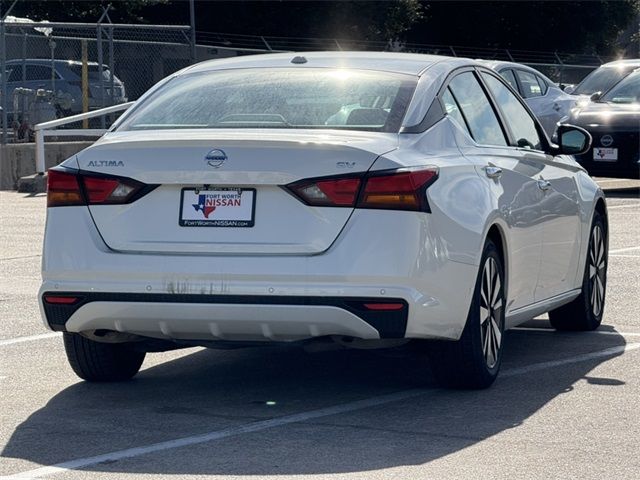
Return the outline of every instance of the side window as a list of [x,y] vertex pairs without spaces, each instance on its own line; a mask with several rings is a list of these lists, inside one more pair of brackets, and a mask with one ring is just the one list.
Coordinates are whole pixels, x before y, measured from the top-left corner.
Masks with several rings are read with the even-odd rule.
[[509,69],[507,69],[499,72],[502,76],[509,84],[515,91],[519,91],[516,79],[513,70]]
[[545,95],[548,89],[548,85],[546,81],[541,77],[537,75],[536,76],[542,92],[542,95]]
[[22,79],[22,69],[23,68],[15,66],[11,71],[10,69],[8,73],[7,80],[8,82],[12,82],[21,81]]
[[26,80],[51,80],[52,75],[52,71],[51,67],[49,67],[42,65],[27,65],[26,70]]
[[513,134],[516,141],[516,146],[520,147],[540,150],[542,147],[541,139],[536,128],[535,121],[523,106],[518,98],[510,92],[508,88],[492,75],[487,73],[483,72],[483,76],[498,105],[504,116],[505,121],[508,125]]
[[522,90],[523,98],[529,98],[543,95],[543,93],[539,83],[538,84],[537,76],[529,72],[521,70],[517,70],[518,79],[519,79]]
[[467,124],[472,136],[478,144],[489,145],[498,145],[502,146],[507,144],[504,134],[494,111],[484,91],[478,81],[473,72],[465,72],[457,76],[450,82],[449,87],[453,95],[457,101],[462,114],[466,120]]
[[453,117],[468,134],[471,135],[469,131],[465,120],[460,111],[458,104],[455,99],[449,88],[447,88],[442,96],[445,112]]

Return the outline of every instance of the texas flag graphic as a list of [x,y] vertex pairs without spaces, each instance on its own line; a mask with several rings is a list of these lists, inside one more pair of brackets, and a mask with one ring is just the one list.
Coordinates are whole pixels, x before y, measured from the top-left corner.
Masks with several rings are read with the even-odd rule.
[[210,214],[216,209],[215,203],[215,199],[213,195],[200,194],[198,197],[198,204],[192,204],[196,212],[199,211],[203,211],[204,217],[208,219]]

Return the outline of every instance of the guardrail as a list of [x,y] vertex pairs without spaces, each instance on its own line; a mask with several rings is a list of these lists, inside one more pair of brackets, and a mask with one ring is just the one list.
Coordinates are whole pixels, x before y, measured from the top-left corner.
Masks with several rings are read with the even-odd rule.
[[34,126],[36,155],[36,170],[38,174],[42,174],[46,171],[45,160],[45,144],[44,140],[45,136],[101,136],[109,130],[107,129],[71,129],[57,130],[54,128],[64,125],[86,119],[98,117],[120,111],[126,110],[136,102],[128,102],[100,109],[63,118],[41,123]]

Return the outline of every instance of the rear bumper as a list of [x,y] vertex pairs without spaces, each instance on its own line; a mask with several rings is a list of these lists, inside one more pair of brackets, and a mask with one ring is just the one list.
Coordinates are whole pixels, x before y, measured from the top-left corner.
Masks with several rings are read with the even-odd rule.
[[43,310],[50,327],[54,330],[76,332],[104,329],[156,338],[186,340],[291,341],[328,335],[339,335],[367,339],[390,338],[404,338],[406,329],[408,306],[403,299],[384,299],[385,304],[398,304],[401,308],[390,310],[375,310],[366,306],[379,303],[380,299],[343,297],[259,296],[100,293],[84,292],[52,292],[56,297],[77,298],[74,304],[53,304],[46,301],[49,292],[43,294]]
[[[437,224],[429,223],[434,216],[413,212],[357,211],[333,245],[321,255],[175,255],[120,253],[109,249],[102,240],[86,207],[49,208],[46,229],[42,270],[43,281],[39,295],[42,317],[49,328],[74,332],[103,329],[134,333],[150,337],[195,340],[233,339],[290,340],[329,335],[342,335],[360,338],[427,338],[458,339],[465,325],[478,268],[476,264],[450,260],[451,244],[442,241]],[[353,305],[364,302],[402,302],[406,304],[401,316],[380,312],[377,317]],[[46,305],[42,295],[55,292],[56,296],[71,293],[83,298],[71,308]]]

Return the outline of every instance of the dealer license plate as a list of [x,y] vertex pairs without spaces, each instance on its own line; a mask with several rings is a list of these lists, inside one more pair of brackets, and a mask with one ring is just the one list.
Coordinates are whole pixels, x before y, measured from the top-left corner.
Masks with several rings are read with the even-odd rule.
[[618,161],[618,148],[593,148],[593,157],[594,161]]
[[253,227],[256,195],[256,189],[218,187],[208,187],[204,189],[186,188],[182,189],[180,211],[179,225],[187,227]]

